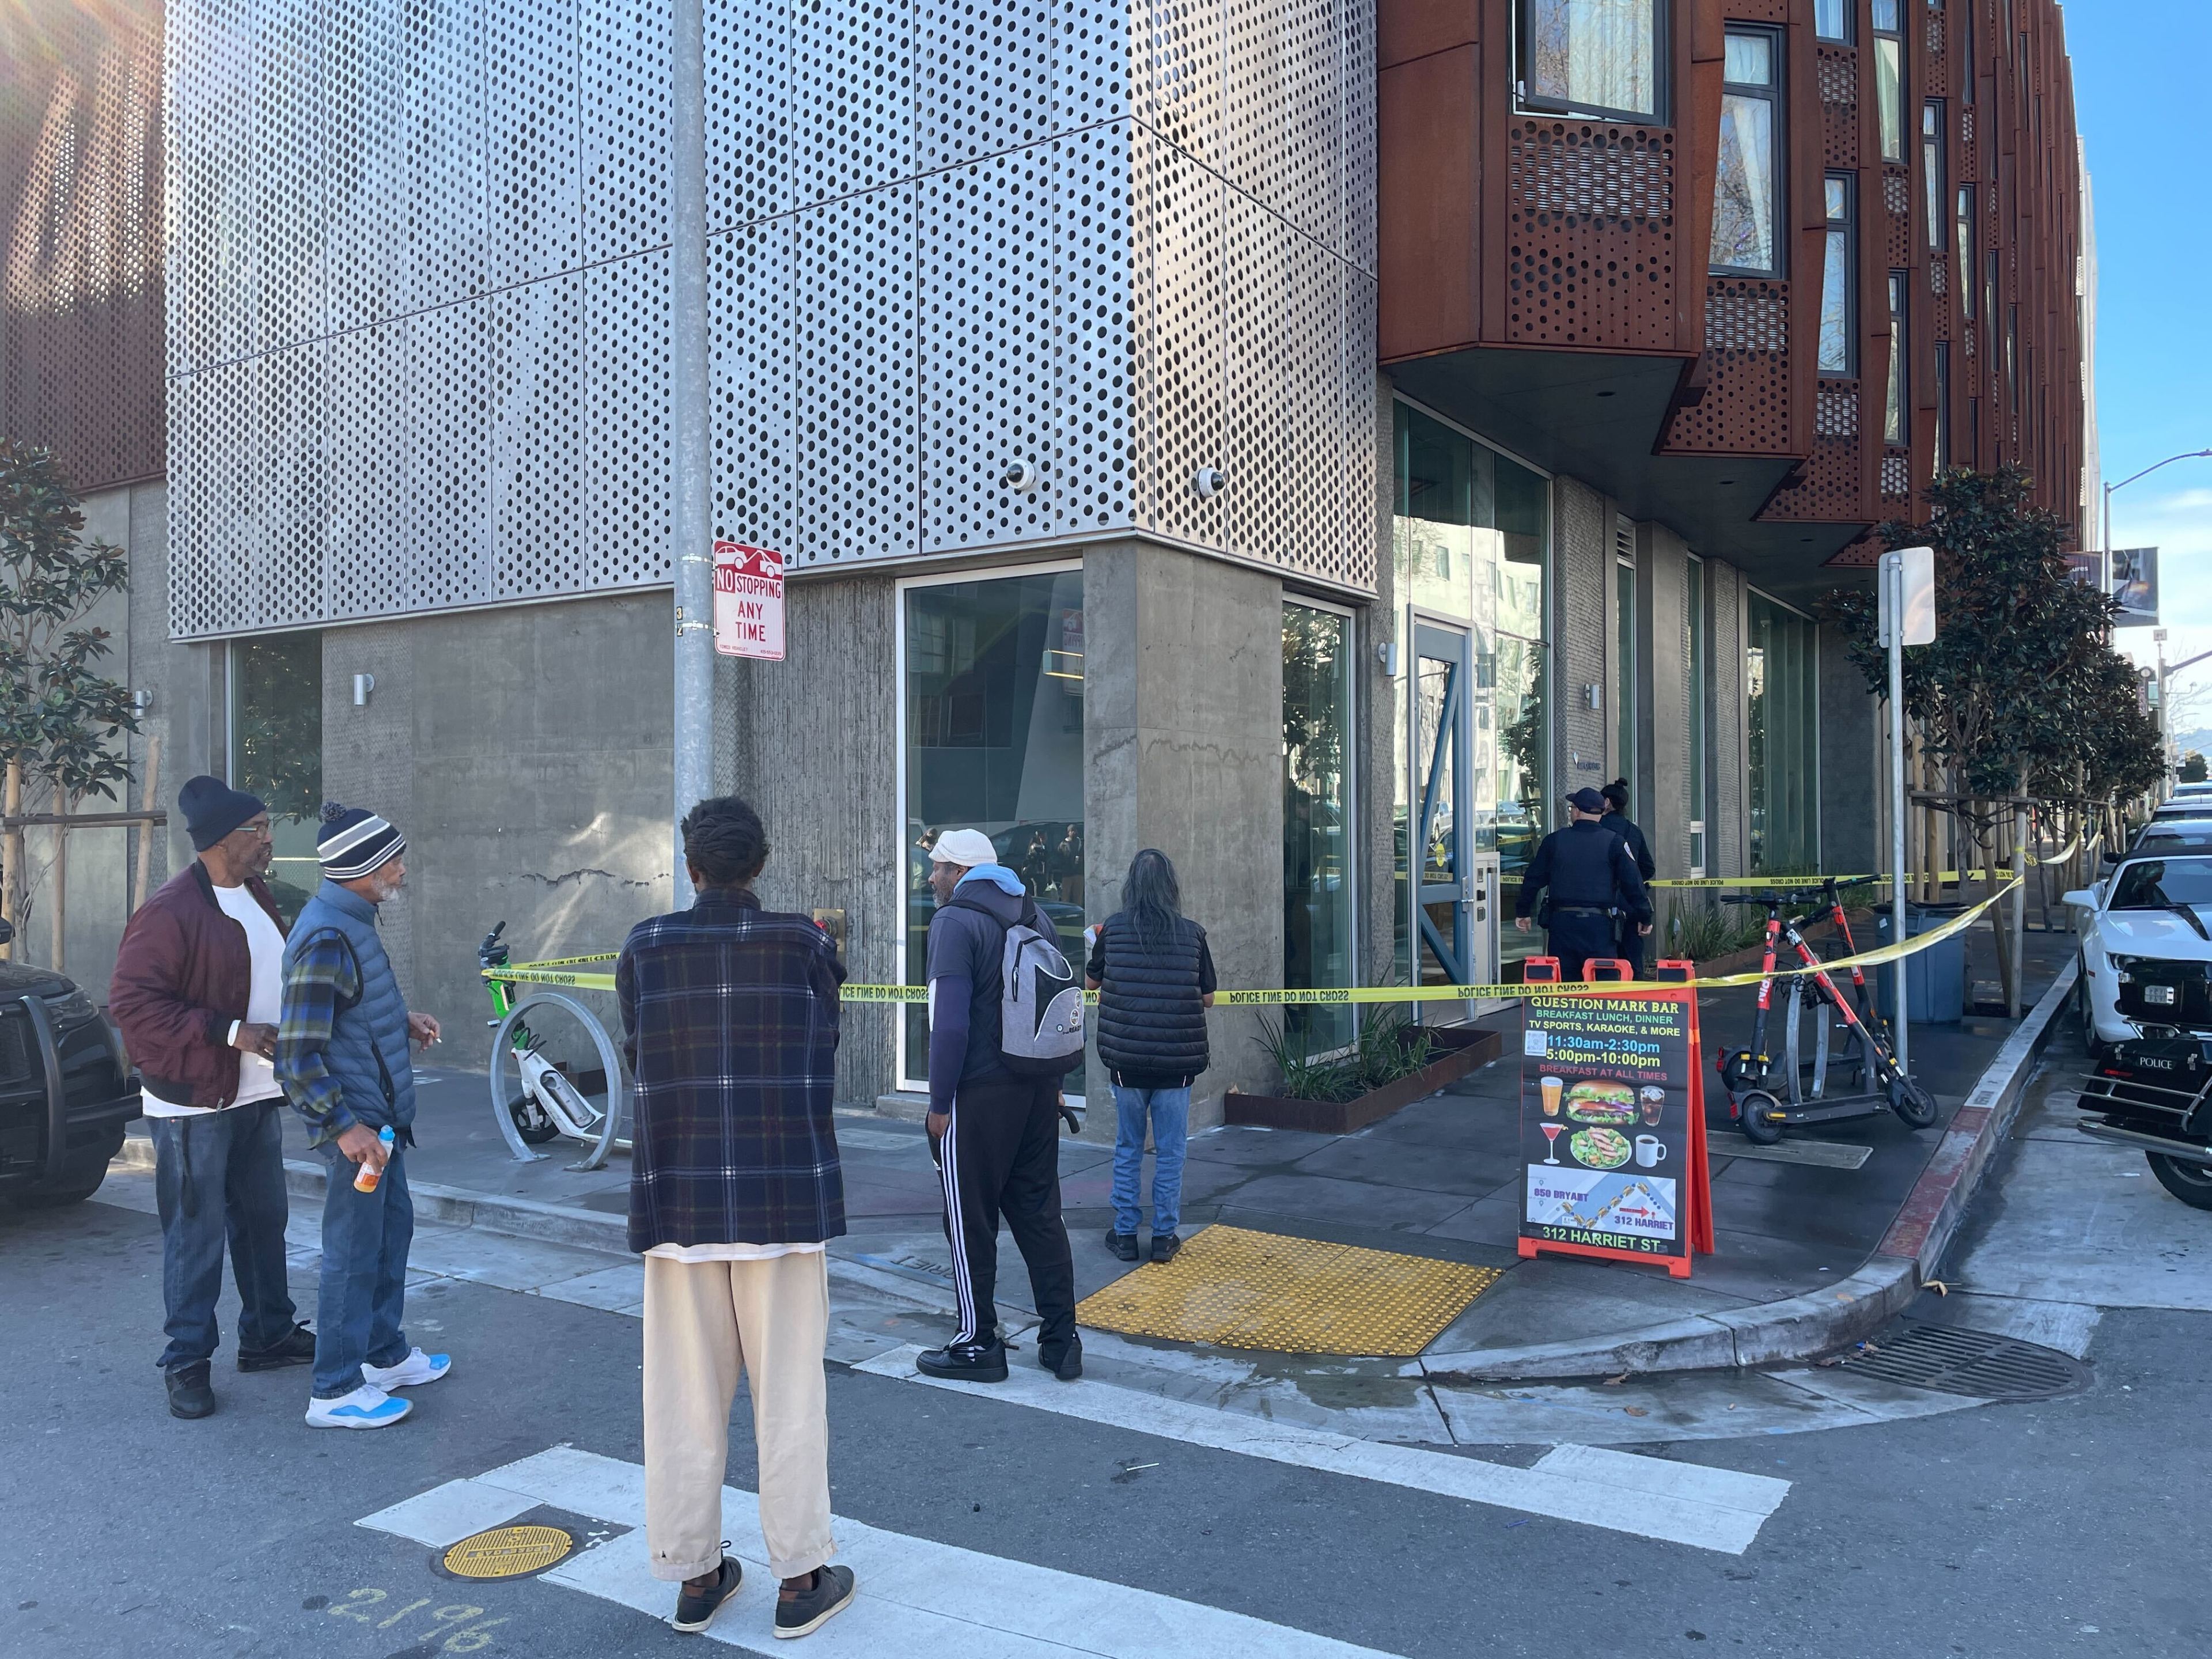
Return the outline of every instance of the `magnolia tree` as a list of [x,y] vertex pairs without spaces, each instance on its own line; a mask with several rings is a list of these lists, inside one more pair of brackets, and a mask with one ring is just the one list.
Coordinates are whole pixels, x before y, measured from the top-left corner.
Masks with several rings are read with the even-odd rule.
[[[1928,524],[1885,523],[1878,532],[1890,548],[1923,544],[1935,549],[1938,629],[1935,642],[1904,652],[1904,698],[1923,756],[1948,786],[1933,792],[1960,817],[1966,848],[1995,888],[1998,825],[2010,823],[2022,797],[2046,801],[2070,828],[2100,821],[2107,806],[2157,775],[2157,734],[2136,694],[2135,671],[2108,643],[2115,603],[2070,574],[2063,547],[2067,524],[2030,501],[2028,475],[2010,465],[1993,474],[1951,470],[1929,487]],[[1822,607],[1874,690],[1887,694],[1888,655],[1877,641],[1877,598],[1869,591],[1832,592]],[[2000,952],[2009,1000],[2014,994],[2007,953]]]
[[[83,536],[84,517],[46,450],[0,439],[0,757],[10,781],[10,809],[20,811],[21,786],[40,784],[62,811],[92,795],[110,797],[131,773],[126,757],[112,745],[119,734],[137,730],[135,712],[127,688],[98,671],[112,649],[107,631],[84,623],[99,601],[127,587],[127,564],[123,550]],[[3,876],[10,898],[22,891],[21,871],[12,867]],[[20,866],[21,835],[6,837],[10,860]]]

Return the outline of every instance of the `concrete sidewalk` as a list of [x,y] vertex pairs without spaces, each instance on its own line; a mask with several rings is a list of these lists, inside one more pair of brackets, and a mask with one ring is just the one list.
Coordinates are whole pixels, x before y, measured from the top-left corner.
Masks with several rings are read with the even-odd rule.
[[[1129,1363],[1187,1370],[1199,1361],[1285,1380],[1560,1378],[1768,1364],[1813,1357],[1867,1334],[1905,1305],[1930,1276],[1990,1149],[1999,1143],[2071,975],[2072,935],[2030,935],[2030,983],[2044,1005],[2021,1024],[1972,1016],[1962,1026],[1915,1030],[1914,1067],[1943,1102],[1942,1122],[1917,1134],[1887,1113],[1758,1150],[1728,1131],[1719,1091],[1709,1110],[1718,1253],[1698,1257],[1686,1281],[1641,1265],[1516,1255],[1518,1050],[1359,1133],[1340,1137],[1254,1128],[1219,1128],[1194,1138],[1186,1171],[1183,1233],[1212,1224],[1503,1269],[1502,1276],[1412,1361],[1255,1353],[1134,1338],[1106,1339]],[[602,1171],[572,1170],[579,1147],[556,1142],[541,1162],[515,1163],[496,1127],[483,1074],[424,1069],[410,1178],[425,1224],[477,1234],[493,1259],[501,1237],[617,1257],[575,1277],[596,1304],[629,1311],[638,1265],[625,1251],[628,1159],[618,1152]],[[937,1178],[920,1124],[840,1112],[850,1232],[833,1245],[833,1278],[867,1328],[930,1337],[952,1304]],[[1061,1141],[1060,1174],[1081,1297],[1136,1269],[1106,1251],[1111,1152],[1084,1141]],[[1708,1053],[1748,1034],[1749,990],[1709,995],[1700,1018]],[[1025,1281],[1010,1238],[1002,1236],[1001,1289],[1009,1327],[1026,1327]],[[287,1125],[295,1194],[319,1194],[322,1170],[295,1119]],[[149,1146],[134,1140],[119,1161],[131,1169],[150,1164]],[[471,1276],[451,1258],[465,1240],[441,1243],[442,1271]]]

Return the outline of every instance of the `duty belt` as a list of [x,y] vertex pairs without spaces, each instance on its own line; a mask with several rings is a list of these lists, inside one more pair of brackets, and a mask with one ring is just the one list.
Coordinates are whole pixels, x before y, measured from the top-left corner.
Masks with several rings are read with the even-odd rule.
[[1613,911],[1605,907],[1570,904],[1555,904],[1553,908],[1553,915],[1589,915],[1604,916],[1612,915]]

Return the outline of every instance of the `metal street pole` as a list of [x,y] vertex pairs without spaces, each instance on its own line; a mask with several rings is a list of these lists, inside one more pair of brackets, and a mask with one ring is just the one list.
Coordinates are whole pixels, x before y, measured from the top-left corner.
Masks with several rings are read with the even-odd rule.
[[[1893,550],[1881,556],[1880,609],[1888,653],[1890,724],[1892,896],[1893,942],[1900,945],[1906,940],[1906,778],[1902,678],[1905,577],[1902,555]],[[1909,1075],[1909,1052],[1907,979],[1909,958],[1899,957],[1893,966],[1893,1003],[1892,1035],[1898,1072]]]
[[2185,459],[2212,458],[2212,447],[2193,452],[2185,452],[2169,457],[2115,483],[2104,483],[2101,540],[2106,590],[2109,593],[2112,577],[2111,514],[2112,497],[2116,491],[2172,463]]
[[703,74],[703,0],[672,0],[670,103],[672,520],[674,614],[672,863],[675,903],[686,907],[693,896],[676,825],[694,804],[712,793],[714,658],[712,641],[713,569],[710,458],[710,342],[708,306]]

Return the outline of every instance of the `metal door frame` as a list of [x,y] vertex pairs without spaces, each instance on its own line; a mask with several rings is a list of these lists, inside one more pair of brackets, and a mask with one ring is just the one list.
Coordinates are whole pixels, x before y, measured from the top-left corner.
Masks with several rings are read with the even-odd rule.
[[[1473,702],[1476,628],[1471,621],[1434,618],[1417,611],[1411,614],[1413,647],[1403,717],[1407,720],[1410,799],[1408,900],[1413,984],[1422,983],[1421,952],[1425,946],[1459,982],[1470,982],[1477,940],[1472,918],[1476,875],[1472,817]],[[1455,764],[1452,808],[1452,879],[1434,884],[1425,880],[1430,826],[1438,803],[1436,761],[1443,754],[1444,726],[1440,726],[1437,756],[1421,756],[1419,724],[1421,665],[1425,659],[1453,665],[1453,675],[1446,694],[1446,713]],[[1434,902],[1454,904],[1453,937],[1447,950],[1425,908]],[[1447,1012],[1451,1004],[1416,1004],[1418,1014],[1425,1019],[1468,1018],[1473,1005],[1462,1004],[1456,1016]]]

